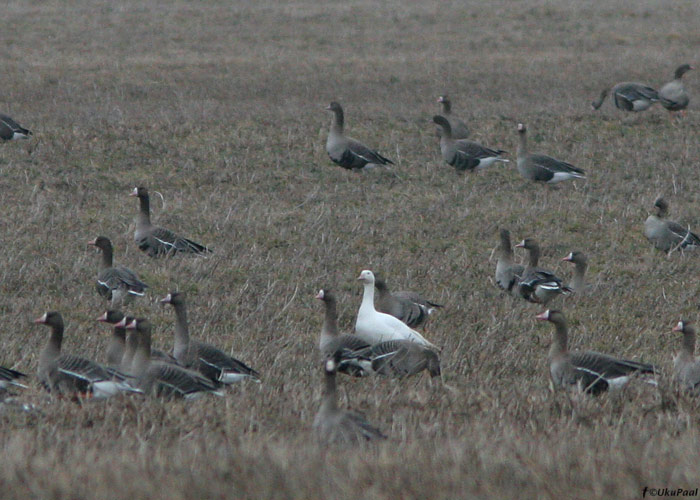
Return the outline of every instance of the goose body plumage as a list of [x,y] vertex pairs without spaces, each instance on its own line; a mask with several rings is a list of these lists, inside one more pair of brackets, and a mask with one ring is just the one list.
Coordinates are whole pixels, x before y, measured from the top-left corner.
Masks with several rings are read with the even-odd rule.
[[646,237],[655,248],[668,253],[674,250],[688,250],[700,247],[700,237],[692,232],[688,228],[666,218],[668,214],[668,203],[661,197],[655,201],[656,214],[649,215],[644,224],[644,233]]
[[505,150],[493,150],[475,142],[464,140],[455,140],[452,134],[450,123],[444,116],[436,115],[432,120],[439,126],[440,144],[441,153],[445,162],[449,165],[454,167],[458,171],[472,171],[485,168],[496,162],[500,162],[507,163],[509,160],[502,158]]
[[592,103],[593,110],[597,110],[601,107],[606,97],[610,94],[616,108],[628,112],[637,112],[644,111],[659,101],[659,95],[657,91],[648,85],[634,82],[621,82],[608,89],[604,89],[597,100]]
[[527,146],[526,129],[525,124],[518,124],[519,142],[517,153],[517,168],[520,174],[528,180],[553,184],[568,180],[585,179],[585,172],[581,169],[570,164],[546,155],[529,153]]
[[658,94],[661,105],[670,112],[676,112],[685,110],[690,102],[690,97],[683,83],[682,76],[688,71],[694,69],[690,64],[683,64],[676,69],[673,80],[663,85],[659,90]]
[[0,139],[7,141],[11,140],[28,139],[32,135],[33,135],[31,131],[19,125],[15,120],[8,116],[0,113]]

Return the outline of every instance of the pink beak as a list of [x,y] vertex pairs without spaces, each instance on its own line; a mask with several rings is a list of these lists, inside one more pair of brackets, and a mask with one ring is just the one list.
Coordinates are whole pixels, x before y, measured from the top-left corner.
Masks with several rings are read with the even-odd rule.
[[549,320],[549,310],[547,310],[535,316],[535,318],[539,320],[543,320],[545,321]]

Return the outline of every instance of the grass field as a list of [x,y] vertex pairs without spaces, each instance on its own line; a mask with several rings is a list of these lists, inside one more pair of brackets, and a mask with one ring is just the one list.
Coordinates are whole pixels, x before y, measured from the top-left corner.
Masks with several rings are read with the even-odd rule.
[[[657,363],[668,373],[680,339],[669,331],[678,318],[698,319],[699,255],[664,255],[647,244],[641,228],[657,194],[668,197],[673,218],[699,229],[700,88],[697,70],[685,76],[693,100],[684,121],[673,125],[661,107],[636,116],[623,115],[608,102],[595,114],[589,105],[603,87],[626,80],[662,85],[681,62],[698,63],[700,6],[696,0],[620,2],[436,2],[301,2],[10,1],[2,7],[0,109],[34,131],[32,141],[0,144],[0,191],[3,206],[0,269],[1,363],[33,374],[48,331],[30,322],[47,310],[61,310],[67,321],[65,349],[102,359],[109,330],[93,321],[106,307],[93,288],[99,259],[87,241],[103,233],[115,242],[115,260],[136,270],[150,286],[147,297],[131,309],[155,322],[154,344],[171,349],[174,313],[157,303],[171,288],[188,291],[192,334],[222,346],[263,373],[263,383],[234,386],[225,397],[186,403],[125,398],[82,407],[46,396],[34,381],[17,396],[38,409],[29,415],[6,407],[0,415],[1,487],[3,499],[368,498],[637,498],[644,488],[700,487],[700,404],[662,382],[659,389],[637,383],[620,394],[581,400],[549,392],[546,356],[552,328],[533,319],[539,307],[501,295],[492,281],[498,227],[508,227],[516,240],[530,235],[542,242],[543,264],[568,277],[572,269],[557,261],[576,248],[588,254],[595,293],[555,304],[569,315],[573,345]],[[323,317],[315,292],[325,286],[337,291],[341,328],[351,331],[362,291],[355,279],[362,268],[382,272],[394,289],[414,289],[447,306],[428,323],[425,336],[442,347],[443,381],[341,378],[342,405],[362,410],[391,440],[362,450],[319,449],[311,432],[322,376],[315,348]],[[552,189],[523,181],[512,164],[464,176],[442,162],[432,120],[441,93],[450,93],[455,112],[468,122],[477,141],[515,153],[518,121],[528,124],[531,148],[585,168],[589,180]],[[127,196],[135,184],[150,187],[155,221],[214,248],[211,258],[148,259],[132,242],[137,201]],[[393,159],[396,166],[355,173],[333,166],[324,151],[331,99],[345,105],[347,132]]]

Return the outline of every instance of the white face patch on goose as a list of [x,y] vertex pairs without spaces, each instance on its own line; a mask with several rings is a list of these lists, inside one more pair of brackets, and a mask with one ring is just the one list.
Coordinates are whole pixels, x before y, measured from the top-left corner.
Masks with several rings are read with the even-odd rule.
[[326,361],[326,363],[325,368],[327,372],[334,372],[336,369],[336,364],[334,360],[330,359]]

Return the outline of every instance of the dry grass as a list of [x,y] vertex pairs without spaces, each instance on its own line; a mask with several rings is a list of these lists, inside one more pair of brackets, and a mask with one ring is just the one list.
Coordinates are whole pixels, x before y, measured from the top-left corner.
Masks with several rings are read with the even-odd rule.
[[[49,308],[63,311],[68,322],[66,349],[100,357],[109,332],[92,320],[105,308],[92,288],[99,258],[84,243],[101,233],[113,238],[117,261],[135,269],[152,288],[134,312],[153,318],[158,346],[171,346],[173,312],[156,304],[171,288],[188,290],[193,334],[226,347],[264,373],[264,383],[234,387],[225,399],[211,398],[191,404],[124,399],[81,407],[47,398],[34,384],[19,397],[39,407],[31,416],[7,408],[1,415],[2,498],[409,498],[634,498],[644,487],[698,487],[699,403],[666,390],[635,386],[618,396],[576,400],[548,393],[545,358],[551,328],[533,321],[537,308],[502,296],[491,283],[497,227],[509,227],[515,237],[535,236],[543,243],[543,262],[569,276],[570,269],[555,262],[574,248],[588,252],[598,293],[561,304],[571,319],[574,344],[657,362],[667,369],[679,339],[667,332],[679,316],[697,319],[698,256],[663,256],[645,242],[640,227],[657,193],[668,196],[674,217],[698,228],[700,91],[694,71],[685,80],[695,98],[684,122],[673,126],[659,108],[635,117],[622,116],[608,104],[596,115],[588,105],[603,86],[622,80],[667,81],[675,66],[699,54],[698,2],[570,2],[412,3],[355,1],[320,5],[315,2],[50,2],[11,2],[3,7],[2,54],[0,109],[36,132],[32,142],[0,145],[0,190],[4,208],[0,277],[3,361],[33,374],[47,331],[28,322]],[[338,290],[342,327],[351,330],[361,291],[354,278],[364,267],[383,272],[395,288],[417,288],[446,306],[428,326],[427,337],[444,347],[444,386],[424,380],[341,380],[347,404],[362,411],[392,438],[375,449],[320,451],[312,442],[310,424],[317,407],[320,372],[314,348],[322,317],[313,293],[325,285]],[[515,152],[517,121],[529,124],[533,148],[572,162],[588,171],[589,181],[554,189],[524,183],[511,165],[461,177],[441,161],[430,117],[437,112],[436,96],[448,91],[481,142]],[[148,260],[131,241],[137,202],[126,195],[138,183],[164,194],[153,199],[156,220],[214,248],[209,259]],[[331,165],[323,149],[330,116],[322,108],[333,98],[345,104],[349,130],[396,161],[397,167],[354,174]]]

